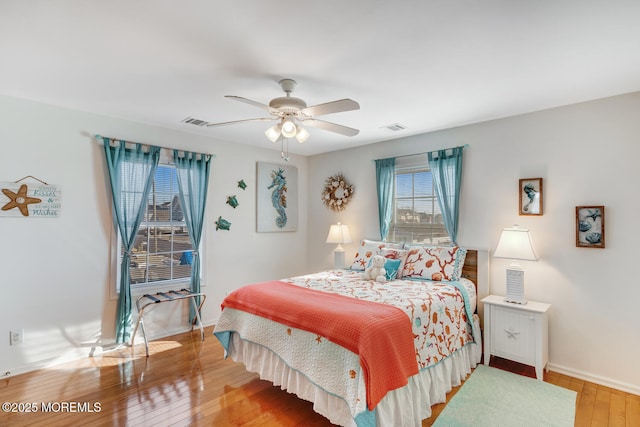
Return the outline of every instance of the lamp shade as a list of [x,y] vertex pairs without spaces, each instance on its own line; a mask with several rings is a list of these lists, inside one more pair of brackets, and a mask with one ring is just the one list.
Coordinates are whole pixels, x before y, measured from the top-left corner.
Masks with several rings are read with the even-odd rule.
[[534,249],[531,236],[528,229],[521,229],[516,225],[512,228],[507,228],[503,229],[497,246],[493,256],[496,258],[505,258],[515,260],[537,261],[538,259]]
[[338,223],[331,226],[325,243],[345,244],[353,242],[352,241],[348,228],[345,224]]

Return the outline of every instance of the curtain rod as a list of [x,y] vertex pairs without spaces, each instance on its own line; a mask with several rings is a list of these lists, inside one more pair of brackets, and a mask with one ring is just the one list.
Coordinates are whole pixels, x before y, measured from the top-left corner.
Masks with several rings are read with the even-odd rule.
[[[465,145],[454,147],[450,147],[445,149],[426,151],[428,152],[422,152],[404,155],[396,156],[393,158],[401,158],[415,156],[420,155],[427,154],[430,152],[434,152],[444,150],[449,150],[455,148],[469,148],[469,144],[463,144]],[[370,161],[374,162],[377,160],[384,160],[382,159],[373,159]]]
[[[146,146],[151,146],[152,144],[139,143],[115,138],[105,137],[97,134],[93,136],[102,143],[102,138],[106,138],[110,141],[122,141],[126,143],[138,144]],[[211,156],[212,160],[216,158],[216,155],[211,153],[197,153],[195,154],[206,155]],[[155,145],[160,148],[170,150],[175,150],[176,148],[167,147]],[[180,151],[190,151],[182,149],[184,150],[177,149]]]

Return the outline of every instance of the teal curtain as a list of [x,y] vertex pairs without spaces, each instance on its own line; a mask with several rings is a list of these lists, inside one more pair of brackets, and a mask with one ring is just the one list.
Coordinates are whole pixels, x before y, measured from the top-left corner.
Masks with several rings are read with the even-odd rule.
[[102,138],[109,175],[112,194],[113,210],[113,217],[120,234],[124,248],[121,264],[120,284],[116,320],[116,343],[126,343],[130,338],[132,303],[129,270],[132,250],[148,201],[148,197],[153,181],[160,154],[160,148],[156,147],[122,141],[112,141],[107,138]]
[[444,150],[440,150],[428,153],[428,158],[429,166],[432,172],[433,180],[434,185],[443,217],[445,227],[453,243],[457,244],[458,221],[462,164],[462,159],[463,147],[455,147],[455,148]]
[[[200,281],[201,261],[198,250],[201,240],[208,187],[211,155],[174,150],[173,157],[177,172],[178,184],[180,199],[191,243],[194,249],[191,270],[191,292],[200,293]],[[195,309],[190,305],[190,322],[195,316]],[[197,305],[201,304],[199,296],[196,300]]]
[[389,230],[389,226],[392,218],[393,210],[393,202],[395,167],[395,158],[388,158],[375,160],[376,168],[376,177],[378,201],[379,220],[381,239],[386,240]]

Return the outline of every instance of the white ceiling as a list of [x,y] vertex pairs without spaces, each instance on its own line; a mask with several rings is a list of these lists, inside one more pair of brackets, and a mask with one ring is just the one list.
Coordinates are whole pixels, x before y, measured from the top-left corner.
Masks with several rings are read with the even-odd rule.
[[[299,83],[294,95],[312,105],[349,97],[359,102],[362,109],[320,117],[325,120],[360,129],[360,134],[350,138],[310,127],[311,138],[303,144],[291,143],[290,152],[309,155],[640,90],[640,0],[377,0],[238,0],[228,1],[206,0],[0,0],[0,94],[206,135],[218,140],[277,148],[262,134],[271,124],[259,122],[205,129],[180,122],[188,116],[212,122],[220,122],[267,116],[265,112],[250,105],[227,99],[223,95],[237,95],[263,103],[283,94],[277,81],[291,77]],[[384,127],[398,122],[408,129],[394,133]]]

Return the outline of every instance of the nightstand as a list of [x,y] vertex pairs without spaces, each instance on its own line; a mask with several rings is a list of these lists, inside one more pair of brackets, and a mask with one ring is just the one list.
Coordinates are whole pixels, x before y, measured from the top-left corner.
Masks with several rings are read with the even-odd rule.
[[481,300],[484,304],[484,365],[489,365],[491,355],[493,355],[535,367],[536,376],[538,380],[543,380],[543,371],[548,363],[548,312],[551,306],[549,304],[530,301],[526,304],[517,304],[504,301],[504,297],[491,295]]

